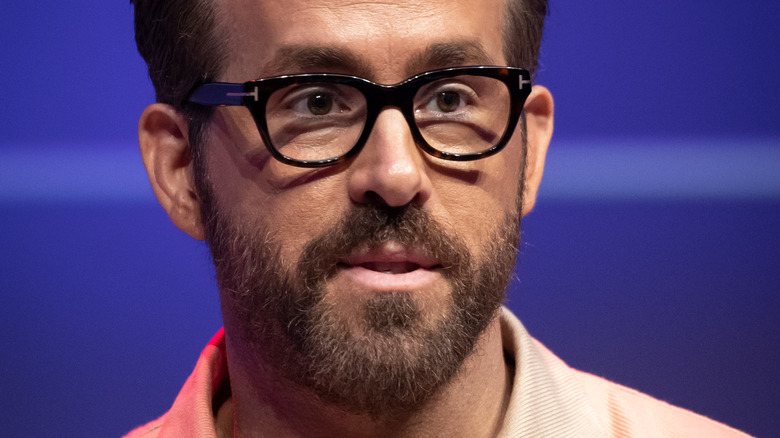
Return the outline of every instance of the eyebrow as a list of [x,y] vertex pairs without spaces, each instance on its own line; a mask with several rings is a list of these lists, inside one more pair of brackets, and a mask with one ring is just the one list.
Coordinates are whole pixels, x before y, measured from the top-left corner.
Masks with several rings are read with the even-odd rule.
[[272,60],[264,70],[276,75],[283,74],[291,74],[317,72],[341,73],[355,75],[362,77],[370,77],[374,74],[372,69],[365,60],[356,54],[344,48],[301,45],[292,45],[280,48]]
[[435,43],[430,45],[424,50],[416,54],[407,62],[406,66],[407,74],[410,76],[430,70],[444,68],[471,65],[490,65],[495,63],[485,50],[482,44],[477,40],[457,40],[459,41]]
[[[293,74],[318,72],[339,73],[348,74],[370,79],[374,79],[374,70],[368,61],[359,54],[342,47],[331,47],[307,45],[292,45],[279,48],[274,57],[263,70],[269,75]],[[493,64],[494,62],[478,40],[467,40],[433,43],[420,52],[413,54],[405,66],[405,72],[409,77],[426,71],[443,68],[471,65]]]

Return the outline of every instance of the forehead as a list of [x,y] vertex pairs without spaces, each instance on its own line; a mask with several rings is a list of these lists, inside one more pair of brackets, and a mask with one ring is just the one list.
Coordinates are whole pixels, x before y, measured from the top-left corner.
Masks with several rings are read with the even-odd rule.
[[318,71],[327,71],[360,75],[379,82],[393,83],[425,70],[461,65],[486,64],[504,64],[502,41],[504,10],[503,0],[385,0],[366,2],[343,0],[218,0],[218,19],[226,31],[226,65],[221,80],[239,82],[267,76]]

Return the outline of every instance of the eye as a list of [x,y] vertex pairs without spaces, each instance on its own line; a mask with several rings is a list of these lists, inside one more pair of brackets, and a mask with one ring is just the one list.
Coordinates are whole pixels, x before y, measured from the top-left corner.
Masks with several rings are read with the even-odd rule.
[[418,98],[417,111],[423,111],[430,114],[450,114],[463,111],[468,105],[473,105],[476,98],[476,92],[466,84],[459,82],[434,83],[433,86],[421,91]]
[[321,82],[298,84],[278,90],[272,94],[267,104],[267,111],[278,112],[283,110],[290,117],[318,118],[341,115],[351,112],[360,101],[360,93],[348,86]]
[[333,100],[331,96],[322,94],[319,94],[311,96],[307,99],[307,107],[310,112],[315,115],[324,115],[328,113],[331,109],[333,105]]
[[303,94],[296,93],[297,95],[292,107],[295,112],[303,114],[308,114],[316,116],[321,116],[329,114],[334,108],[334,97],[328,93],[320,91],[316,91]]
[[437,93],[435,102],[439,110],[446,112],[452,112],[458,109],[461,102],[460,96],[455,92],[447,91]]

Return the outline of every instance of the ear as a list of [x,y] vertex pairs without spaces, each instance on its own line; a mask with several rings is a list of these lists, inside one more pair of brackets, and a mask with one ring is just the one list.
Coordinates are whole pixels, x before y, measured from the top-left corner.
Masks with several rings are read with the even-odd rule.
[[539,186],[541,182],[547,150],[553,131],[554,105],[551,93],[544,87],[535,85],[523,108],[526,114],[527,146],[525,180],[522,214],[524,216],[531,211],[535,203]]
[[142,114],[138,126],[140,150],[150,182],[158,201],[165,210],[174,224],[180,229],[199,241],[205,238],[200,216],[200,201],[194,186],[193,167],[188,136],[188,124],[185,118],[170,105],[156,103],[147,107]]

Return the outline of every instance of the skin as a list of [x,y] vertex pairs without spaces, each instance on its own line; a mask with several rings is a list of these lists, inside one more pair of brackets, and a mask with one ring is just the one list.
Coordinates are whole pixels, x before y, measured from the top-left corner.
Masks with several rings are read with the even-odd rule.
[[[381,113],[362,152],[343,166],[320,169],[295,168],[272,159],[267,153],[247,153],[261,141],[247,110],[240,107],[218,108],[208,131],[206,162],[217,202],[228,214],[251,225],[263,225],[274,231],[282,246],[281,262],[294,267],[305,244],[335,224],[354,205],[382,202],[394,207],[414,203],[427,210],[438,222],[463,239],[475,257],[491,257],[481,252],[481,247],[515,203],[522,166],[526,165],[523,216],[533,208],[553,125],[553,102],[549,91],[536,85],[525,106],[528,135],[527,163],[523,163],[520,130],[500,154],[473,162],[447,162],[428,156],[417,147],[399,110],[388,108]],[[421,2],[407,0],[360,2],[340,0],[219,0],[218,14],[229,35],[227,65],[219,81],[238,82],[281,74],[327,72],[355,74],[380,83],[397,83],[416,73],[442,67],[481,64],[504,65],[501,34],[504,6],[502,1],[437,0]],[[460,373],[422,410],[390,422],[355,414],[348,414],[323,404],[303,388],[295,388],[275,377],[274,371],[242,355],[242,343],[231,336],[236,323],[229,307],[223,307],[232,398],[220,411],[217,424],[221,436],[495,436],[501,423],[511,388],[511,373],[504,361],[499,323],[497,317],[478,341],[476,352],[463,365]],[[170,106],[155,103],[145,110],[138,125],[142,156],[155,194],[175,225],[196,239],[204,239],[199,200],[193,184],[186,120]],[[367,295],[381,290],[381,285],[357,285],[354,276],[339,274],[327,287],[327,298],[349,323],[354,310]],[[434,272],[429,282],[409,290],[419,301],[426,318],[434,322],[447,301],[448,283]],[[290,48],[313,47],[338,48],[358,62],[310,65],[293,56]],[[481,49],[479,56],[469,53],[457,60],[428,59],[432,44],[465,42]]]

